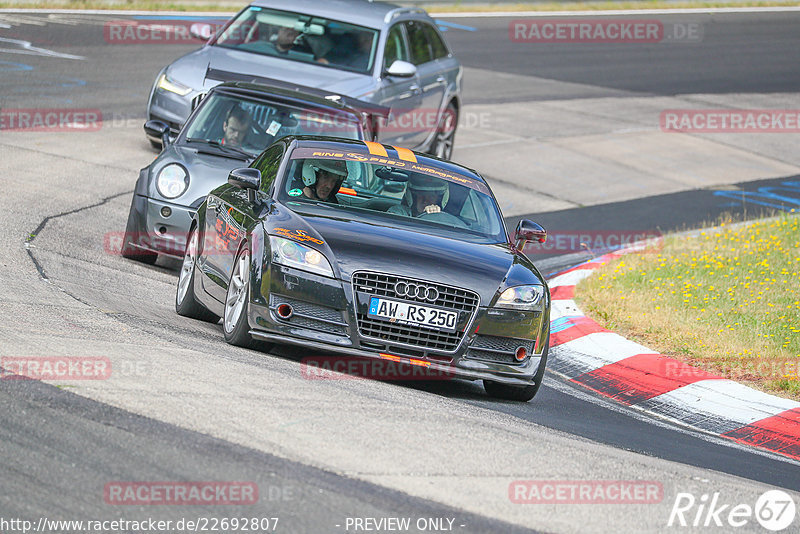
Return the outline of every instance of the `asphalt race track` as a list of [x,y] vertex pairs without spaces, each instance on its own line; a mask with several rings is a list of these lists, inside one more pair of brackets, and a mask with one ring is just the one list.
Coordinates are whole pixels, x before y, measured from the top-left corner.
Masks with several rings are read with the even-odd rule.
[[[0,532],[18,532],[1,520],[111,520],[190,520],[239,517],[279,519],[275,532],[368,532],[366,519],[411,518],[409,531],[504,532],[662,532],[691,530],[668,524],[677,495],[717,496],[720,504],[753,506],[766,489],[783,488],[800,504],[799,463],[638,415],[551,375],[534,401],[526,404],[490,400],[478,383],[308,379],[301,371],[302,352],[266,354],[225,345],[220,327],[178,317],[173,310],[177,263],[163,259],[153,268],[126,260],[109,250],[109,237],[123,231],[136,173],[155,156],[141,130],[147,93],[160,67],[198,45],[151,43],[115,45],[104,40],[103,26],[121,15],[0,13],[0,108],[8,110],[100,110],[103,127],[40,132],[0,127],[0,245],[1,356],[108,357],[115,371],[110,379],[53,384],[0,379]],[[513,43],[509,38],[509,18],[441,18],[449,42],[466,67],[464,101],[454,158],[486,174],[511,225],[524,216],[542,222],[552,234],[588,231],[627,234],[697,228],[725,216],[747,218],[800,208],[800,156],[797,132],[673,133],[658,127],[664,109],[796,109],[800,87],[800,11],[779,13],[658,15],[667,28],[692,24],[701,31],[696,41],[643,44]],[[249,483],[259,487],[254,505],[116,505],[103,495],[109,484],[159,481]],[[517,504],[509,497],[509,485],[515,481],[640,481],[660,486],[659,498],[648,504]],[[532,256],[548,274],[599,252],[555,248]],[[734,531],[764,531],[754,517]],[[68,531],[44,523],[39,532]],[[689,522],[702,515],[696,507],[685,515]],[[698,530],[729,531],[734,528],[714,526]]]

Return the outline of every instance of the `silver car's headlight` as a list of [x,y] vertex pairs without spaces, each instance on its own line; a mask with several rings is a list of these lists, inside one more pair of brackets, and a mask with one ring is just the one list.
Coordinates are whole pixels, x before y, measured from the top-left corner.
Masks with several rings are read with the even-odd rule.
[[177,82],[169,79],[165,73],[160,76],[157,86],[160,89],[177,94],[181,96],[185,96],[193,90],[191,88]]
[[543,299],[544,295],[544,287],[540,285],[526,285],[507,288],[501,295],[495,305],[495,307],[519,310],[538,310]]
[[323,254],[311,248],[285,238],[274,236],[270,236],[270,243],[272,251],[272,262],[297,268],[302,270],[316,273],[328,277],[334,278],[333,271],[329,261]]
[[156,183],[157,191],[164,197],[170,199],[177,198],[185,192],[189,184],[189,176],[183,167],[177,164],[171,164],[164,167],[159,173]]

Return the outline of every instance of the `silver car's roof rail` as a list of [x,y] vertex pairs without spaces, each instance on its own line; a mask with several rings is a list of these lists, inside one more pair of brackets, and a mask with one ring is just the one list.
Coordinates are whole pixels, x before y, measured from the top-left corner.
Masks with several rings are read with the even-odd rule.
[[418,14],[427,15],[426,11],[420,8],[416,7],[401,7],[387,12],[384,18],[384,23],[388,23],[387,24],[397,17],[404,14]]

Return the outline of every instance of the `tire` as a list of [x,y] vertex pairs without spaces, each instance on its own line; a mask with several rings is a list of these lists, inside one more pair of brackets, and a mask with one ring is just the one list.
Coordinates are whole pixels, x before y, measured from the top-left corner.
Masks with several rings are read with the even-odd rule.
[[162,152],[163,146],[162,142],[153,141],[152,139],[148,139],[149,142],[152,148],[157,150],[160,154],[161,150]]
[[178,284],[176,291],[175,310],[179,315],[207,322],[215,323],[219,321],[219,317],[211,312],[196,300],[194,290],[195,265],[199,238],[198,237],[199,233],[195,226],[191,231],[187,243],[187,245],[179,275]]
[[534,377],[534,383],[528,386],[514,386],[487,380],[483,381],[486,392],[489,396],[500,399],[525,402],[532,400],[538,392],[543,380],[549,349],[549,332],[538,370]]
[[249,325],[247,317],[249,297],[250,252],[246,242],[245,242],[236,257],[229,282],[224,305],[223,330],[225,341],[236,346],[248,348],[255,348],[256,344],[249,332]]
[[150,265],[154,265],[158,258],[158,254],[154,252],[136,247],[133,243],[140,235],[139,226],[136,222],[135,197],[135,192],[131,202],[121,253],[124,258],[133,260]]
[[456,131],[458,119],[458,113],[454,103],[451,101],[445,109],[437,129],[435,136],[428,153],[441,159],[448,160],[452,158],[454,139]]

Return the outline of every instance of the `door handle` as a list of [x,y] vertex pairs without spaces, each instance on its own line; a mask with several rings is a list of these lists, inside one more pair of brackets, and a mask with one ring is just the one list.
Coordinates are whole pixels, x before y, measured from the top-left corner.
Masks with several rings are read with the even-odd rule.
[[409,89],[413,95],[419,95],[421,92],[421,90],[420,86],[415,84],[415,85],[410,86]]
[[440,75],[440,76],[437,77],[436,81],[439,83],[444,83],[446,82],[446,78],[445,77]]

